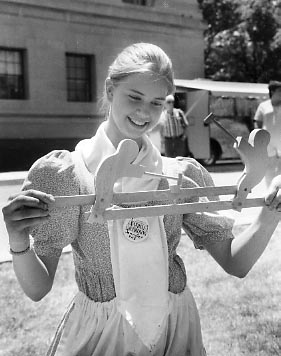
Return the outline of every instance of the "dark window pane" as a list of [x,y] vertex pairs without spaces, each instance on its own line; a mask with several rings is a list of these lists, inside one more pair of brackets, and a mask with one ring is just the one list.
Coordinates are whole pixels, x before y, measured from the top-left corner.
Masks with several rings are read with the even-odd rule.
[[154,4],[154,0],[123,0],[124,3],[133,4],[133,5],[148,6],[153,6]]
[[5,49],[1,48],[0,51],[0,99],[25,99],[24,84],[23,55],[23,51],[19,50]]
[[68,54],[66,55],[67,85],[67,101],[77,101],[86,102],[91,101],[92,94],[91,91],[91,56],[86,55]]

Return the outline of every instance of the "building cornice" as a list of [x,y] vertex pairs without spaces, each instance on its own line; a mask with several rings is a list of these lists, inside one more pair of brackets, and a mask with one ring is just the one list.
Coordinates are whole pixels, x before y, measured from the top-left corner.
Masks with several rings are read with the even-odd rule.
[[140,7],[136,8],[135,6],[102,4],[89,1],[50,0],[46,1],[38,0],[14,0],[4,1],[0,0],[0,13],[25,17],[32,17],[45,18],[60,21],[64,21],[84,23],[91,23],[95,20],[101,20],[105,21],[105,26],[107,21],[114,19],[116,23],[119,22],[121,27],[127,24],[134,24],[142,27],[147,25],[159,27],[173,28],[177,29],[186,30],[202,31],[205,27],[199,12],[194,11],[190,11],[190,15],[187,11],[178,12],[174,10],[154,7]]

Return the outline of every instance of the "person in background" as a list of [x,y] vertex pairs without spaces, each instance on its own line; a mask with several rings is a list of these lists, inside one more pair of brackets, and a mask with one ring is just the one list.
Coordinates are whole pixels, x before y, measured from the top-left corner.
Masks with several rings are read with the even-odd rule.
[[268,146],[268,150],[269,160],[268,167],[265,176],[265,182],[267,187],[269,186],[273,178],[277,175],[281,173],[281,81],[270,81],[268,86],[269,92],[269,99],[260,103],[255,114],[254,119],[254,128],[261,128],[265,129],[270,133],[271,137],[270,142]]
[[189,151],[187,138],[185,132],[186,128],[189,124],[187,119],[184,114],[182,110],[174,107],[174,96],[171,94],[166,97],[165,103],[165,107],[162,113],[160,120],[163,126],[163,130],[165,150],[165,155],[168,157],[187,156],[189,155]]

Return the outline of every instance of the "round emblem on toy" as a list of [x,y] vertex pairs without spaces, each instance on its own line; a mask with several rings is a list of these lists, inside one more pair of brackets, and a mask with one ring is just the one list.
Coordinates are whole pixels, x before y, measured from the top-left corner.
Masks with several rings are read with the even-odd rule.
[[124,221],[123,228],[123,233],[125,237],[129,240],[133,242],[139,242],[143,241],[148,238],[149,234],[149,225],[147,219],[146,219],[142,217],[138,217],[140,218],[133,218],[127,219]]

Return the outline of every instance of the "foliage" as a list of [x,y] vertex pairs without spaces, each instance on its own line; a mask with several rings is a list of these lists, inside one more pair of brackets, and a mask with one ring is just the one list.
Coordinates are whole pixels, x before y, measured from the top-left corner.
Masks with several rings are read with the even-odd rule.
[[234,27],[237,23],[236,16],[235,16],[237,9],[237,5],[235,0],[231,1],[232,0],[218,0],[220,1],[212,0],[198,0],[199,6],[202,11],[203,16],[204,20],[208,23],[208,28],[207,35],[212,36],[217,33],[226,29]]
[[[276,0],[198,0],[199,7],[202,11],[203,17],[208,25],[205,34],[205,73],[206,77],[216,80],[220,80],[250,82],[267,82],[271,79],[281,79],[281,56],[281,34],[278,23],[278,4]],[[281,3],[279,0],[279,7]]]

